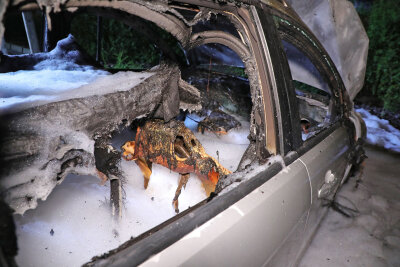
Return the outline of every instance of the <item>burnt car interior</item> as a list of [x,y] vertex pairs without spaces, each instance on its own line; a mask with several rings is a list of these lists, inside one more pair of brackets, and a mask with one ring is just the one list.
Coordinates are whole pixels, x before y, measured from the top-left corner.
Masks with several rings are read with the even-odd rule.
[[[32,100],[20,95],[3,107],[2,112],[6,118],[2,126],[11,125],[13,136],[3,139],[2,166],[11,166],[2,172],[2,176],[15,176],[28,161],[36,169],[26,183],[17,184],[5,193],[5,198],[15,204],[16,213],[23,213],[28,209],[37,207],[37,200],[46,199],[52,188],[73,174],[94,175],[100,178],[103,184],[110,180],[110,197],[111,211],[116,219],[124,215],[123,206],[127,199],[134,198],[137,203],[141,202],[140,197],[129,195],[124,189],[125,180],[135,177],[142,180],[141,190],[145,191],[152,182],[168,176],[176,183],[174,194],[169,193],[170,216],[193,206],[215,193],[218,182],[231,173],[248,168],[253,163],[258,161],[255,144],[259,143],[255,121],[261,126],[259,89],[255,77],[254,63],[250,56],[247,38],[242,29],[238,30],[239,22],[232,15],[188,5],[171,8],[164,17],[155,23],[144,18],[151,16],[146,13],[140,17],[115,9],[88,7],[67,9],[63,12],[47,14],[37,10],[33,11],[34,18],[44,31],[41,52],[23,55],[3,54],[0,67],[1,72],[36,72],[37,77],[47,74],[41,70],[84,71],[100,72],[100,81],[90,79],[80,87],[51,92]],[[191,177],[197,181],[195,196],[179,206],[178,199]],[[20,13],[12,13],[6,23],[5,42],[9,41],[11,25]],[[51,184],[50,189],[43,193],[31,188],[43,186],[43,180]],[[150,229],[163,221],[165,217],[161,220],[150,220],[144,230]],[[123,39],[132,40],[129,46],[117,46]],[[136,218],[146,225],[146,219],[137,214]],[[26,148],[26,143],[34,143],[35,147]],[[154,210],[161,209],[154,201]],[[59,124],[58,130],[54,131],[54,124]],[[163,166],[166,170],[161,170],[157,165]],[[225,187],[217,186],[219,192]],[[177,25],[184,30],[175,30]],[[151,196],[142,194],[145,199]],[[151,188],[157,192],[163,190]]]
[[[24,214],[44,203],[56,186],[62,186],[68,180],[81,181],[95,177],[106,189],[99,192],[105,200],[114,227],[122,218],[130,216],[131,237],[117,244],[125,243],[110,254],[148,238],[150,242],[136,247],[135,254],[139,263],[206,221],[268,180],[305,151],[305,144],[312,145],[319,133],[334,124],[342,111],[336,107],[339,100],[338,85],[333,86],[332,78],[321,75],[323,66],[308,50],[304,50],[295,39],[290,39],[285,28],[276,21],[259,16],[264,29],[278,31],[293,85],[274,84],[271,68],[279,69],[262,56],[264,52],[254,43],[271,42],[262,38],[269,32],[260,33],[248,23],[258,11],[254,7],[229,5],[222,10],[218,3],[209,2],[205,8],[192,4],[159,1],[70,1],[61,6],[38,6],[32,3],[11,5],[5,17],[5,43],[18,43],[15,36],[25,35],[21,22],[15,23],[21,16],[21,10],[32,14],[41,45],[36,52],[14,56],[11,47],[6,54],[1,54],[0,73],[9,73],[21,81],[28,75],[45,89],[35,91],[35,84],[22,83],[33,96],[26,93],[13,95],[13,88],[0,96],[5,99],[0,107],[0,127],[2,131],[0,158],[3,196],[17,214]],[[293,89],[288,94],[296,100],[295,112],[290,105],[286,110],[273,102],[286,97],[277,87]],[[162,245],[154,250],[151,244],[160,241]],[[120,234],[114,229],[112,234],[116,237]],[[47,83],[54,74],[54,83]]]

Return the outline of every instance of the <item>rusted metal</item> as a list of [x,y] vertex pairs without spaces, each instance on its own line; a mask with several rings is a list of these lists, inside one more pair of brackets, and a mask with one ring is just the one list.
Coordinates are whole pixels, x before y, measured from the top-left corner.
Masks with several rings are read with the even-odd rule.
[[126,142],[123,148],[123,156],[125,160],[134,160],[141,170],[144,177],[144,188],[147,188],[151,176],[153,163],[159,164],[181,174],[180,181],[173,202],[175,210],[178,211],[178,199],[182,186],[185,186],[190,173],[195,173],[201,180],[207,195],[214,191],[217,183],[221,176],[230,174],[231,172],[220,164],[217,160],[207,154],[201,144],[191,131],[185,127],[183,122],[174,120],[166,124],[163,120],[149,120],[142,126],[138,126],[135,140]]

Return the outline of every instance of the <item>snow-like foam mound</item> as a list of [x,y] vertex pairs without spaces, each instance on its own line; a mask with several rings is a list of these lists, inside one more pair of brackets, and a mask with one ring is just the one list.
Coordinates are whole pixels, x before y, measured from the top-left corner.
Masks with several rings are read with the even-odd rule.
[[367,128],[367,142],[370,144],[380,146],[386,149],[392,150],[393,151],[400,152],[400,131],[391,125],[388,120],[381,119],[362,108],[355,110],[360,113],[364,120],[366,124]]
[[[45,102],[56,101],[59,94],[82,86],[90,83],[100,77],[106,76],[110,74],[106,71],[98,69],[90,65],[84,65],[89,64],[86,53],[82,52],[75,42],[73,36],[69,35],[68,37],[58,42],[56,48],[47,53],[39,53],[31,55],[8,56],[8,62],[3,64],[19,64],[27,69],[10,72],[0,73],[0,113],[13,106],[40,101]],[[32,69],[28,66],[32,65]]]

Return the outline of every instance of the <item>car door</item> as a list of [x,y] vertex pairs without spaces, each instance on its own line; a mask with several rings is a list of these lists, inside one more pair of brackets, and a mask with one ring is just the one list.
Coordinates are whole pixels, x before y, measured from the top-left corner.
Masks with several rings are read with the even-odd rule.
[[295,99],[291,99],[291,105],[298,108],[298,122],[292,126],[301,132],[301,141],[299,147],[295,150],[302,156],[298,159],[305,165],[310,179],[312,203],[304,234],[306,240],[311,238],[320,221],[327,212],[327,208],[333,199],[336,191],[344,178],[349,172],[351,166],[349,162],[350,156],[351,139],[346,123],[342,123],[346,120],[345,92],[343,84],[337,71],[325,50],[303,24],[282,13],[275,12],[274,17],[281,40],[283,55],[287,60],[292,82],[291,87],[296,96]]

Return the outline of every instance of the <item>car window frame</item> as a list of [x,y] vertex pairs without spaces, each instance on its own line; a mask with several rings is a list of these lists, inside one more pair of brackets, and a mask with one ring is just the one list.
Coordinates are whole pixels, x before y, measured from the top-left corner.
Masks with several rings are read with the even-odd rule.
[[[292,38],[288,35],[281,35],[281,32],[278,31],[282,41],[285,41],[300,51],[313,65],[326,84],[328,84],[330,98],[328,108],[328,113],[330,117],[326,125],[323,126],[316,134],[311,136],[305,140],[302,140],[302,143],[307,143],[311,139],[320,134],[329,128],[337,121],[341,118],[340,114],[343,114],[343,109],[342,111],[343,104],[334,92],[333,88],[329,82],[327,81],[326,77],[330,77],[330,75],[324,72],[325,68],[322,68],[320,64],[318,64],[322,62],[320,60],[316,61],[311,58],[308,53],[306,54],[307,50],[302,48],[311,45],[306,43],[302,43],[298,39]],[[289,103],[294,106],[299,110],[298,100],[296,99]],[[284,51],[284,61],[287,65],[290,71],[290,68],[287,57]],[[290,86],[292,92],[295,92],[295,88],[293,82]],[[295,130],[301,134],[301,127],[299,127]],[[313,50],[318,56],[318,51],[314,49]],[[294,82],[291,75],[290,80]],[[317,57],[314,53],[313,58]],[[300,117],[297,118],[300,120]],[[283,44],[281,47],[283,48]]]
[[[274,20],[274,24],[279,36],[279,44],[276,45],[280,50],[279,55],[282,62],[282,67],[286,70],[284,73],[289,76],[289,80],[292,80],[290,72],[290,68],[286,56],[281,40],[285,40],[296,47],[310,59],[332,91],[331,97],[334,107],[331,109],[336,112],[331,113],[331,119],[330,124],[315,135],[304,141],[294,142],[296,145],[294,149],[300,157],[307,151],[311,149],[319,143],[334,131],[343,125],[348,116],[348,108],[346,102],[346,94],[344,85],[338,72],[332,60],[322,45],[305,25],[299,23],[288,15],[278,10],[274,10],[268,7],[270,13]],[[298,110],[298,104],[294,93],[295,91],[292,83],[286,85],[294,96],[287,99],[291,107]],[[294,132],[293,138],[297,139],[301,134],[301,128],[299,123],[299,119],[293,122],[291,130]],[[287,31],[282,35],[282,29]],[[293,39],[297,44],[293,43]],[[297,112],[297,118],[299,117]]]
[[284,58],[283,49],[279,47],[281,45],[276,26],[274,25],[273,14],[272,10],[268,3],[261,1],[259,6],[253,6],[253,14],[259,33],[264,42],[258,45],[264,49],[264,53],[269,60],[267,69],[265,75],[274,78],[274,83],[270,85],[271,94],[273,99],[274,115],[277,118],[275,122],[277,146],[277,153],[285,157],[285,164],[287,165],[293,162],[299,155],[287,157],[289,152],[294,151],[301,146],[301,133],[295,129],[300,128],[300,123],[297,119],[299,115],[297,106],[290,105],[290,103],[296,100],[294,92],[291,88],[292,85],[287,82],[291,80],[290,70],[283,59]]

